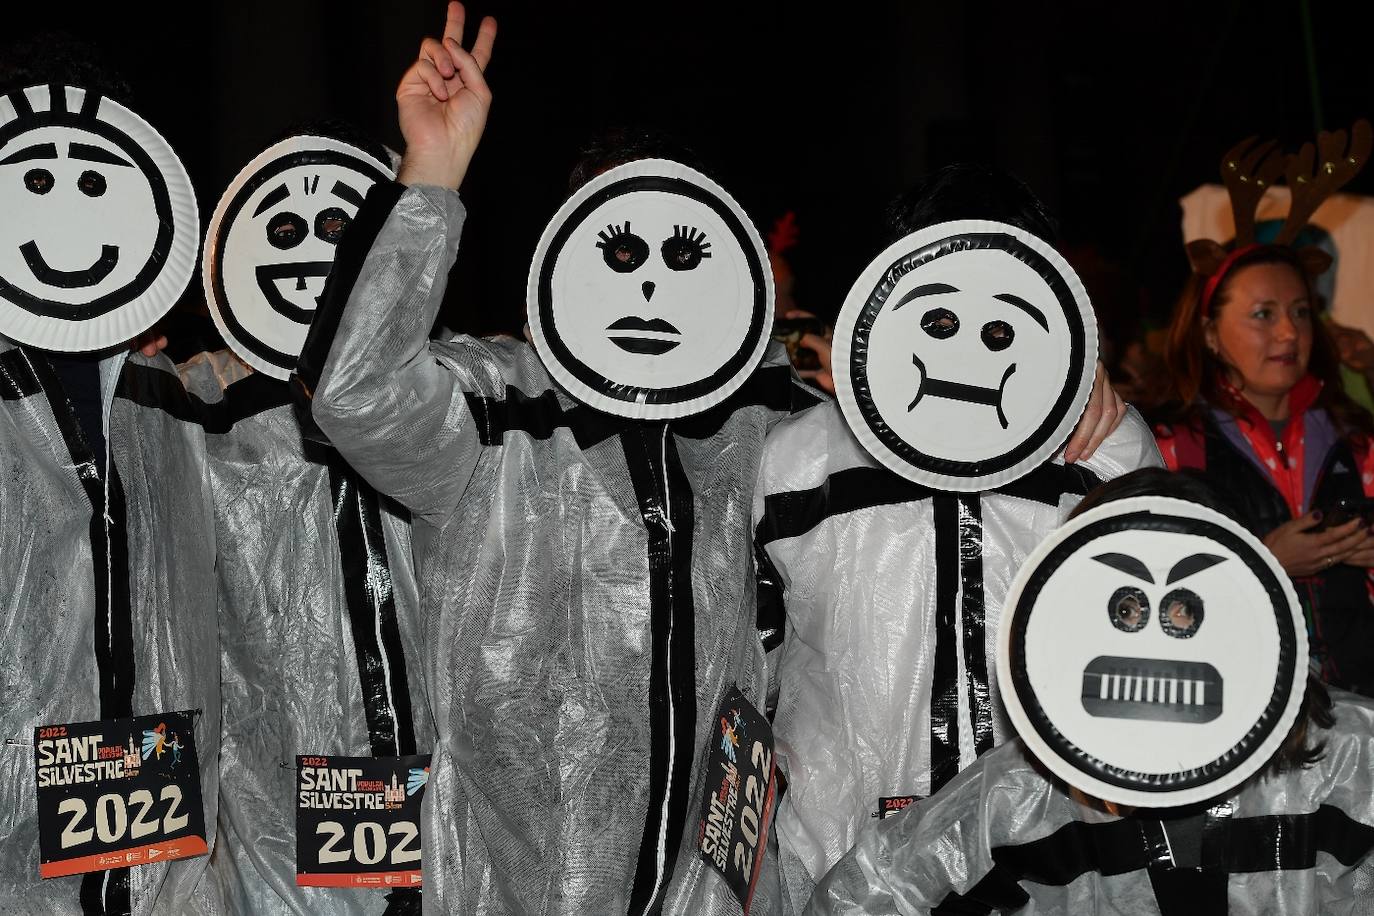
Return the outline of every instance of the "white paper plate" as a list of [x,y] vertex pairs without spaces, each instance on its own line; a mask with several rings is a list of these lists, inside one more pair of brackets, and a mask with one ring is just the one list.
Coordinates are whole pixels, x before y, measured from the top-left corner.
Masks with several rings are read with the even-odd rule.
[[999,630],[998,683],[1011,721],[1032,753],[1056,776],[1091,796],[1120,804],[1155,808],[1185,805],[1225,795],[1266,765],[1288,735],[1304,699],[1308,647],[1304,619],[1288,576],[1258,539],[1227,517],[1189,501],[1141,496],[1109,503],[1073,519],[1040,545],[1019,570],[1006,601]]
[[352,221],[368,190],[377,182],[395,178],[390,165],[349,144],[330,138],[304,135],[287,138],[259,154],[236,176],[220,199],[210,221],[202,261],[202,281],[213,320],[229,347],[254,369],[285,381],[294,370],[321,292],[335,256],[339,221]]
[[976,491],[1004,485],[1049,460],[1066,442],[1083,411],[1093,383],[1098,333],[1090,302],[1077,275],[1047,243],[1015,227],[988,221],[957,221],[931,226],[897,241],[870,263],[851,288],[835,326],[833,364],[837,396],[848,425],[868,451],[893,471],[920,484],[941,490]]
[[699,413],[719,403],[740,387],[762,360],[772,329],[774,285],[763,241],[742,209],[723,189],[698,172],[672,161],[645,159],[611,169],[588,182],[565,202],[544,230],[533,259],[527,287],[528,321],[539,357],[555,381],[578,400],[605,412],[636,419],[673,419]]
[[71,86],[54,93],[45,85],[0,98],[0,246],[0,335],[43,349],[80,352],[121,345],[153,326],[179,299],[193,274],[199,241],[199,218],[193,190],[182,164],[165,140],[145,120],[113,101]]

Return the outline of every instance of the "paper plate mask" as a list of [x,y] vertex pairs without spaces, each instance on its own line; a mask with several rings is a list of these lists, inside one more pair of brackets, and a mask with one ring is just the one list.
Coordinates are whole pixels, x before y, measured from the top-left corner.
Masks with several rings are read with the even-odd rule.
[[295,136],[279,142],[260,154],[239,173],[222,196],[210,222],[201,270],[213,321],[233,351],[256,370],[285,381],[294,370],[340,239],[373,184],[395,177],[390,165],[348,144],[320,136]]
[[1303,618],[1288,577],[1258,540],[1226,517],[1190,502],[1144,496],[1110,503],[1070,521],[1032,554],[1014,580],[1001,622],[998,664],[1000,687],[1010,718],[1027,746],[1055,775],[1089,795],[1115,803],[1156,808],[1189,804],[1225,794],[1265,765],[1284,740],[1300,709],[1306,682],[1307,639]]
[[895,242],[867,267],[849,292],[835,327],[833,364],[837,396],[848,424],[870,453],[890,469],[918,483],[943,490],[974,491],[1006,484],[1046,461],[1064,444],[1080,417],[1093,382],[1097,345],[1096,321],[1083,286],[1068,264],[1045,242],[1015,227],[994,222],[962,221],[931,226]]
[[165,140],[136,114],[96,93],[73,87],[39,86],[0,97],[0,334],[25,344],[58,351],[89,351],[122,344],[144,331],[171,308],[187,286],[194,267],[199,240],[199,220],[193,191],[183,166]]
[[710,179],[680,164],[663,160],[640,160],[609,170],[583,186],[561,207],[543,233],[533,259],[528,284],[528,321],[537,350],[551,376],[576,399],[608,413],[639,419],[671,419],[699,413],[724,400],[741,385],[761,361],[772,325],[773,279],[761,237],[735,201]]

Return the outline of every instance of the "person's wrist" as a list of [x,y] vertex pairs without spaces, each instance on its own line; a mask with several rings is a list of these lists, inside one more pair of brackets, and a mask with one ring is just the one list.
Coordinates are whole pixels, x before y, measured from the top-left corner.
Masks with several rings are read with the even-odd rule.
[[397,181],[405,186],[430,185],[457,190],[465,174],[467,162],[465,157],[455,156],[452,149],[432,150],[407,148],[397,174]]

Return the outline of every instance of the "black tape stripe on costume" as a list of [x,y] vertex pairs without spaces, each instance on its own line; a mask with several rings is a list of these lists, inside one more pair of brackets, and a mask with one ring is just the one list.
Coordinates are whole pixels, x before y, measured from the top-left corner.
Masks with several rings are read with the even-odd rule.
[[983,558],[983,528],[981,516],[981,498],[974,493],[957,496],[959,536],[959,558],[962,593],[961,613],[963,628],[963,646],[971,728],[976,755],[980,756],[993,748],[992,703],[986,654],[986,610],[984,597]]
[[[507,386],[505,397],[499,399],[466,392],[465,397],[478,431],[480,443],[488,447],[500,445],[508,433],[518,431],[540,440],[548,439],[560,428],[568,428],[581,448],[585,449],[619,435],[635,423],[581,404],[563,408],[553,390],[548,390],[533,398],[512,386]],[[759,407],[780,412],[790,412],[807,403],[807,394],[794,383],[789,366],[768,366],[759,369],[735,392],[722,403],[698,415],[674,421],[674,435],[695,439],[704,439],[717,434],[735,412],[748,407]]]
[[[1017,882],[1024,880],[1051,886],[1065,886],[1089,871],[1108,876],[1161,866],[1155,823],[1128,818],[1102,823],[1071,822],[1045,838],[1030,843],[997,847],[991,851],[995,867],[965,895],[950,894],[934,913],[989,913],[996,909],[1014,909],[1030,899]],[[1374,827],[1356,821],[1334,806],[1321,806],[1317,811],[1304,814],[1272,815],[1222,819],[1208,829],[1221,835],[1205,839],[1203,872],[1221,875],[1307,869],[1314,867],[1319,852],[1325,852],[1350,867],[1374,850]],[[1176,879],[1165,878],[1162,906],[1177,900],[1181,887]],[[1194,907],[1173,912],[1215,912]],[[1193,892],[1207,894],[1208,887],[1192,887]]]
[[961,579],[959,559],[960,539],[958,497],[942,494],[932,497],[934,518],[936,594],[935,639],[930,708],[930,794],[934,794],[957,774],[959,769],[959,745],[957,655],[955,611]]
[[1130,819],[1101,823],[1070,822],[1045,838],[1029,843],[992,848],[993,868],[965,894],[950,893],[932,912],[941,916],[948,914],[989,914],[995,910],[1012,911],[1029,902],[1029,894],[1019,885],[1021,880],[1052,886],[1065,886],[1089,871],[1106,876],[1122,874],[1145,868],[1152,860],[1140,823]]
[[[877,507],[926,500],[941,492],[915,483],[884,468],[860,467],[843,470],[830,475],[821,485],[810,489],[775,493],[766,496],[763,517],[756,531],[756,541],[761,544],[805,534],[829,518]],[[1093,472],[1077,465],[1047,464],[1033,470],[1018,480],[986,492],[1057,506],[1064,494],[1084,495],[1101,481]]]
[[[110,463],[108,483],[102,478],[103,464],[91,451],[55,373],[41,354],[16,350],[27,369],[26,374],[40,384],[77,476],[93,511],[89,524],[95,604],[92,639],[97,671],[101,719],[131,717],[135,677],[128,556],[127,519],[122,486],[114,464]],[[131,912],[128,869],[84,874],[78,895],[83,914],[90,916],[112,916]]]
[[1196,914],[1226,914],[1228,910],[1228,897],[1229,875],[1223,871],[1188,868],[1174,868],[1152,865],[1146,869],[1157,905],[1161,916],[1192,916]]
[[394,208],[406,189],[404,185],[392,181],[375,183],[369,190],[363,203],[337,246],[334,264],[326,280],[292,380],[293,393],[303,405],[308,405],[319,382],[321,373],[337,333],[344,310],[355,286],[368,254]]
[[629,916],[655,916],[661,911],[687,820],[696,737],[695,628],[691,569],[694,532],[694,496],[671,435],[664,426],[642,424],[620,435],[626,461],[648,537],[649,587],[652,647],[649,699],[651,745],[648,766],[650,774],[649,805],[628,911]]
[[205,425],[208,432],[226,431],[241,421],[273,409],[292,404],[291,388],[288,383],[262,373],[255,372],[227,386],[225,390],[221,408],[217,409],[217,405],[207,404],[204,408],[207,414]]
[[757,607],[756,612],[756,626],[765,652],[770,652],[780,646],[785,638],[786,618],[785,602],[780,575],[763,547],[755,545]]
[[1273,870],[1301,870],[1315,866],[1318,852],[1326,852],[1348,867],[1356,864],[1374,849],[1374,827],[1354,820],[1338,808],[1323,805],[1315,813],[1275,815],[1228,819],[1217,824],[1225,839],[1215,845],[1222,860],[1218,864],[1230,873],[1246,873]]
[[377,494],[337,459],[328,464],[345,597],[361,686],[363,702],[373,756],[406,755],[415,753],[415,739],[406,664],[400,637],[389,565]]
[[17,347],[0,354],[0,400],[15,401],[38,394],[43,390],[28,359],[22,350]]
[[216,402],[206,402],[186,390],[179,376],[162,368],[135,363],[126,361],[115,396],[147,408],[159,410],[181,421],[201,425],[208,433],[226,433],[239,421],[274,408],[291,404],[291,388],[286,383],[262,373],[253,373],[226,387],[223,399]]

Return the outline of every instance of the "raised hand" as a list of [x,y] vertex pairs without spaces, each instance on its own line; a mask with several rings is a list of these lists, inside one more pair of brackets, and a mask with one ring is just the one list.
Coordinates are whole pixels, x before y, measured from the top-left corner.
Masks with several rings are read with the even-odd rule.
[[417,60],[404,75],[397,90],[398,117],[406,148],[397,180],[404,184],[427,184],[456,189],[462,181],[483,132],[492,98],[483,73],[491,57],[496,31],[496,21],[485,16],[470,50],[464,49],[462,42],[466,14],[461,2],[449,2],[443,39],[425,38]]

